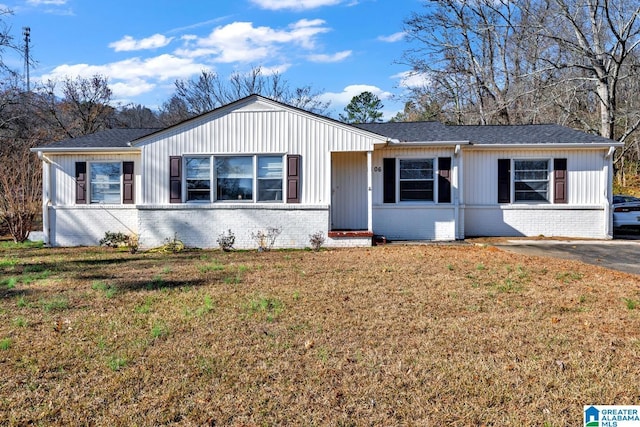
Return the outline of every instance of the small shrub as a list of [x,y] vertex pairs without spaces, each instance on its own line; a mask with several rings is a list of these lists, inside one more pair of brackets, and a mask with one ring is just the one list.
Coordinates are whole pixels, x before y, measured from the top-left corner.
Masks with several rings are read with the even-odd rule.
[[126,245],[130,236],[120,232],[112,232],[106,231],[104,238],[100,240],[100,246],[110,247],[115,248]]
[[217,242],[221,249],[226,252],[230,251],[234,249],[235,237],[234,233],[230,229],[226,232],[221,233],[218,237]]
[[136,253],[139,247],[138,238],[137,234],[127,235],[121,232],[112,232],[106,231],[103,239],[99,241],[100,246],[110,247],[112,248],[127,247],[131,253]]
[[257,243],[258,247],[258,252],[262,252],[271,250],[277,238],[281,233],[281,228],[277,227],[268,227],[266,231],[260,230],[256,233],[251,232],[251,238]]
[[314,251],[319,251],[324,243],[325,243],[325,239],[324,234],[320,231],[314,233],[309,235],[309,240],[311,247]]

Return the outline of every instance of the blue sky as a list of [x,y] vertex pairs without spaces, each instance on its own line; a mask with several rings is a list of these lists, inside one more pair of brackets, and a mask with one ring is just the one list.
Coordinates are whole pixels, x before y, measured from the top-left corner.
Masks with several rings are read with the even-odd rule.
[[[89,76],[98,73],[108,77],[116,102],[141,104],[154,108],[168,99],[173,92],[175,80],[197,76],[204,68],[226,76],[233,72],[245,72],[256,66],[280,72],[292,87],[310,85],[331,103],[331,114],[336,118],[352,97],[367,89],[383,99],[385,118],[389,118],[402,108],[402,102],[392,96],[402,94],[408,86],[421,83],[419,76],[408,76],[409,67],[398,62],[408,45],[402,34],[403,20],[423,7],[420,0],[215,0],[23,0],[2,3],[2,7],[12,10],[13,16],[3,16],[17,42],[22,42],[22,27],[31,27],[31,56],[37,62],[31,70],[32,85],[39,80],[62,79],[66,76]],[[20,71],[24,68],[19,56],[5,53],[4,61]]]

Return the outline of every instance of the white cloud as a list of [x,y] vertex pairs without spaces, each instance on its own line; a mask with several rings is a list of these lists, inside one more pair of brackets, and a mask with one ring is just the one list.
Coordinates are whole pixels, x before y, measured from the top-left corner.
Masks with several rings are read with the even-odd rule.
[[386,36],[379,36],[377,39],[381,41],[389,43],[393,43],[401,41],[405,38],[405,33],[403,32],[399,32]]
[[352,98],[359,95],[363,92],[367,91],[372,93],[382,100],[390,98],[394,94],[384,91],[376,86],[360,84],[361,85],[350,85],[345,87],[342,92],[338,93],[326,92],[319,97],[324,101],[330,101],[332,106],[345,106],[350,102]]
[[158,81],[162,82],[177,79],[188,78],[207,68],[204,64],[197,63],[187,58],[181,58],[166,54],[146,59],[134,58],[102,65],[76,64],[64,64],[57,67],[39,78],[43,81],[51,80],[55,81],[64,79],[68,77],[73,78],[77,76],[88,78],[98,74],[105,76],[109,79],[109,85],[114,93],[114,97],[130,97],[148,93],[155,89]]
[[269,67],[263,66],[260,67],[261,73],[265,75],[280,74],[282,74],[286,72],[291,66],[291,64],[287,63],[276,66]]
[[64,5],[69,1],[67,0],[27,0],[27,4],[35,6],[46,5],[54,5],[58,6],[60,5]]
[[408,89],[425,87],[430,85],[431,81],[428,75],[424,73],[420,73],[413,71],[407,71],[396,74],[390,77],[399,80],[399,87]]
[[338,52],[332,55],[324,54],[317,54],[309,55],[308,58],[311,62],[328,63],[339,62],[351,56],[352,52],[351,50],[344,51]]
[[344,0],[251,0],[253,4],[264,9],[273,10],[280,10],[284,9],[297,10],[306,10],[313,9],[325,6],[331,6],[339,4]]
[[224,63],[241,62],[256,62],[269,58],[274,58],[282,46],[289,45],[298,46],[309,51],[315,47],[315,39],[317,35],[331,31],[325,25],[325,21],[319,19],[311,20],[303,19],[290,25],[285,29],[276,29],[265,26],[256,27],[250,22],[236,22],[223,26],[216,27],[207,37],[195,39],[191,36],[182,37],[186,43],[185,47],[176,51],[176,55],[191,58],[207,56],[212,56],[215,61]]
[[124,36],[121,40],[110,43],[108,47],[114,48],[115,52],[141,50],[158,48],[166,46],[172,41],[173,37],[166,37],[160,34],[155,34],[144,39],[136,40],[128,35]]

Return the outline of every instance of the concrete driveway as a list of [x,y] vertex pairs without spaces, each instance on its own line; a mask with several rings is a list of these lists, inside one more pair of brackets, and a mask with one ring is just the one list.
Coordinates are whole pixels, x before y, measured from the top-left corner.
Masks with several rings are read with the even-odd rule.
[[617,238],[609,241],[577,240],[507,240],[492,245],[507,251],[529,255],[554,257],[575,260],[616,270],[640,275],[640,240],[624,240]]

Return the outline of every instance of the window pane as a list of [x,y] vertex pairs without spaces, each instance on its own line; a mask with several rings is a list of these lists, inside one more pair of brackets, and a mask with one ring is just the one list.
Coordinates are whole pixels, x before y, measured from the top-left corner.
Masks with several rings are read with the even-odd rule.
[[108,163],[90,163],[90,182],[91,192],[90,199],[91,203],[105,203],[116,204],[121,203],[120,190],[121,162],[110,162]]
[[210,180],[210,168],[211,162],[209,157],[194,157],[192,158],[186,158],[186,175],[187,201],[210,201],[210,191],[211,187]]
[[215,158],[217,183],[217,200],[253,200],[253,158],[246,156],[238,156],[236,157],[219,157]]
[[433,201],[433,181],[400,181],[400,201]]
[[400,172],[399,170],[400,178],[400,201],[433,201],[434,197],[433,193],[434,185],[433,159],[399,159]]
[[400,160],[400,179],[433,179],[433,159],[421,159],[419,160]]
[[514,160],[514,177],[515,201],[548,201],[549,177],[548,160]]
[[282,186],[283,180],[283,165],[281,156],[258,156],[258,178],[257,182],[258,188],[258,201],[283,201],[283,192]]

